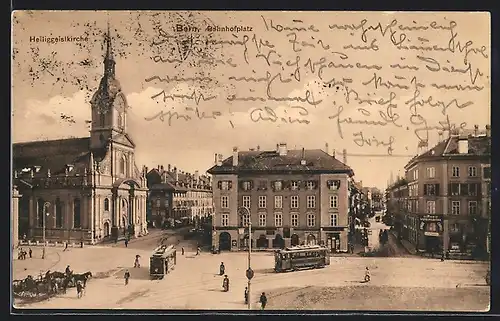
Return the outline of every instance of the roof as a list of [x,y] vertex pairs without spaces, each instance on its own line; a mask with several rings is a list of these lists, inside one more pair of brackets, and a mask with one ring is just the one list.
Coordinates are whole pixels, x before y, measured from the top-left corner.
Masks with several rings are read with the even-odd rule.
[[445,157],[474,157],[491,156],[491,136],[467,136],[468,144],[468,154],[461,154],[458,152],[458,148],[460,137],[458,136],[452,136],[435,145],[435,146],[424,153],[413,158],[409,161],[405,167],[405,169],[421,161],[436,160]]
[[83,174],[85,169],[89,169],[90,159],[90,137],[84,138],[76,138],[53,140],[18,143],[13,144],[13,169],[20,171],[25,168],[32,168],[35,166],[40,166],[40,174],[46,175],[49,168],[52,175],[64,174],[67,164],[75,165],[70,174]]
[[[328,172],[347,173],[353,176],[353,170],[348,166],[320,149],[312,149],[310,150],[288,150],[286,155],[282,156],[276,151],[244,151],[238,152],[238,165],[233,168],[233,157],[226,158],[220,166],[215,165],[206,172],[212,174],[218,174],[239,172],[252,171],[303,171]],[[305,165],[300,164],[303,159],[305,160]]]
[[[189,187],[189,184],[195,179],[193,174],[177,171],[178,180],[176,185],[176,175],[175,171],[169,171],[162,168],[153,168],[148,172],[146,176],[148,181],[148,184],[152,190],[165,190],[184,191],[193,190],[195,189],[200,190],[200,188],[193,187]],[[197,178],[199,178],[199,182],[203,190],[208,190],[212,187],[209,185],[210,181],[207,176],[202,175]],[[163,175],[165,175],[165,179],[163,179]]]

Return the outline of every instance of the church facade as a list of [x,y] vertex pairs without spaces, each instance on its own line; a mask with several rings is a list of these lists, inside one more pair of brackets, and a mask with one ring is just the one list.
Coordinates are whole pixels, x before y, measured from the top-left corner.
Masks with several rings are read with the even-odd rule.
[[90,137],[20,143],[13,144],[13,184],[20,193],[18,226],[19,237],[42,241],[44,233],[46,241],[97,243],[107,239],[115,239],[126,236],[139,236],[147,234],[146,209],[147,186],[144,166],[140,171],[135,163],[135,145],[127,131],[127,100],[115,75],[115,63],[112,53],[111,41],[108,33],[106,40],[106,52],[104,60],[104,74],[90,103],[91,111],[91,126]]

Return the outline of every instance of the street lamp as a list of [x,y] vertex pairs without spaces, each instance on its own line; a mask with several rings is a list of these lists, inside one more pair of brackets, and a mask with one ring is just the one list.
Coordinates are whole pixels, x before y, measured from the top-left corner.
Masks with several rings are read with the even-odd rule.
[[250,210],[246,207],[239,207],[238,211],[241,217],[241,221],[243,224],[243,219],[244,215],[248,215],[249,219],[248,224],[248,233],[249,237],[248,254],[248,268],[246,271],[246,276],[248,280],[247,289],[247,301],[249,311],[251,308],[251,280],[254,276],[254,272],[251,268],[251,256],[252,240],[251,221]]
[[43,234],[43,242],[42,259],[45,259],[46,249],[46,216],[50,215],[49,214],[47,209],[50,207],[50,203],[49,202],[45,202],[44,204],[43,211],[43,218],[42,222]]

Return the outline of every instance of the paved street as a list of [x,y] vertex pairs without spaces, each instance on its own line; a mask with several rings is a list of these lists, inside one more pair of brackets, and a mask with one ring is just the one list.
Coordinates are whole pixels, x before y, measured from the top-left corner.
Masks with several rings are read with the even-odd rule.
[[[72,249],[67,252],[51,249],[48,256],[54,264],[52,270],[63,270],[68,263],[77,272],[92,271],[94,278],[88,283],[86,295],[81,299],[76,299],[76,290],[46,301],[23,306],[25,308],[58,308],[75,309],[80,308],[161,309],[245,309],[243,293],[246,282],[247,255],[243,253],[223,253],[219,255],[204,253],[196,257],[194,251],[188,251],[185,256],[178,255],[177,265],[174,271],[162,280],[150,281],[148,273],[150,250],[116,247],[90,247],[83,249]],[[310,270],[277,274],[272,271],[274,257],[269,253],[253,253],[252,266],[256,273],[252,283],[252,302],[256,302],[261,291],[269,292],[269,308],[296,308],[297,301],[284,294],[291,287],[315,289],[313,294],[291,291],[302,297],[327,291],[343,292],[334,306],[343,309],[358,308],[360,302],[364,302],[367,309],[392,309],[395,305],[415,309],[416,295],[437,303],[445,297],[449,298],[443,309],[459,310],[475,309],[482,304],[486,310],[485,297],[489,299],[489,289],[485,284],[484,276],[488,267],[487,263],[463,261],[445,261],[417,258],[386,258],[332,257],[330,267],[318,270]],[[222,292],[222,278],[217,274],[220,261],[224,261],[231,283],[230,293]],[[317,300],[301,300],[304,308],[328,308],[328,304],[319,304]],[[369,283],[361,283],[366,265],[370,268],[373,280]],[[14,269],[18,276],[25,272],[22,267],[28,261],[14,261]],[[141,255],[143,266],[139,269],[132,268],[135,254]],[[127,267],[131,273],[130,285],[124,286],[123,273]],[[391,296],[385,299],[373,300],[376,295]],[[471,298],[464,301],[458,297],[465,295]],[[41,268],[37,261],[36,268]],[[433,307],[440,308],[436,303]]]

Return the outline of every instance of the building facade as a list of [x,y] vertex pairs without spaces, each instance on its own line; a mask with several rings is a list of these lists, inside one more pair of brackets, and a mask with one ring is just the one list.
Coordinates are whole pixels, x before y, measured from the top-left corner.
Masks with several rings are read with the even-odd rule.
[[104,60],[104,73],[98,88],[91,100],[91,126],[90,137],[19,143],[13,145],[13,180],[22,196],[19,202],[19,234],[30,239],[41,240],[45,231],[46,240],[51,241],[85,242],[92,243],[99,242],[108,238],[117,238],[123,236],[137,236],[147,234],[146,215],[146,199],[147,189],[144,169],[139,171],[135,163],[135,144],[127,133],[127,101],[115,76],[115,62],[113,58],[109,33],[106,39],[106,52]]
[[212,187],[210,177],[205,175],[199,175],[198,170],[193,174],[180,171],[169,164],[166,169],[162,166],[158,165],[158,167],[150,170],[147,175],[147,182],[149,190],[149,200],[152,213],[151,217],[156,227],[175,224],[175,221],[186,220],[198,227],[202,225],[213,213],[213,208]]
[[[249,240],[258,248],[278,248],[303,244],[324,244],[334,251],[345,252],[348,248],[349,222],[349,180],[354,174],[351,168],[323,150],[288,150],[286,144],[277,144],[276,150],[266,151],[255,150],[243,151],[234,148],[232,156],[223,160],[221,155],[216,155],[216,164],[207,171],[213,176],[213,194],[215,209],[212,246],[220,250],[236,250],[248,247]],[[248,236],[248,229],[244,229],[250,221],[252,226],[252,235]]]
[[487,250],[488,223],[491,215],[490,202],[491,196],[491,141],[489,125],[484,133],[479,134],[477,129],[468,135],[455,133],[424,153],[412,159],[405,167],[408,192],[407,203],[407,217],[405,221],[409,227],[409,240],[421,251],[443,251],[460,255],[484,254]]

